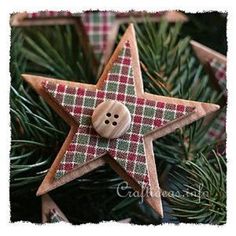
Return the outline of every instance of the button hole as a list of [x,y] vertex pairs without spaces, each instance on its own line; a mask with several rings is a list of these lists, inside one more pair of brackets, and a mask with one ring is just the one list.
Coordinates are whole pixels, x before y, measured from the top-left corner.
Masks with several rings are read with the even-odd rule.
[[115,126],[117,125],[117,122],[113,122],[112,125]]
[[111,116],[111,113],[107,113],[106,116],[109,117]]
[[114,118],[118,119],[116,118],[119,118],[119,116],[120,115],[116,114],[115,113]]
[[109,124],[109,120],[105,120],[105,124]]

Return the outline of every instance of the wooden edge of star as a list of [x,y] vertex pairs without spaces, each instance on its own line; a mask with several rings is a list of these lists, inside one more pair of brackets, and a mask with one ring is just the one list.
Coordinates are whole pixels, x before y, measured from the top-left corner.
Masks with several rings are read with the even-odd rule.
[[[101,58],[100,62],[98,62],[93,49],[89,42],[89,39],[84,27],[80,16],[78,15],[51,17],[27,18],[28,13],[25,10],[24,12],[20,12],[12,15],[10,19],[10,25],[16,27],[38,26],[55,25],[55,24],[60,25],[70,25],[68,24],[74,25],[78,35],[81,39],[82,46],[85,51],[89,52],[92,58],[94,67],[94,71],[98,71],[97,72],[98,77],[102,71],[104,66],[109,59],[112,53],[113,47],[114,47],[118,32],[121,24],[128,23],[132,22],[135,18],[135,22],[142,22],[144,17],[128,17],[116,18],[112,28],[108,36],[107,45]],[[161,16],[149,16],[148,19],[153,22],[158,22],[162,20],[165,20],[169,22],[188,22],[188,17],[184,13],[177,11],[172,10],[166,12]]]
[[42,204],[41,211],[42,219],[42,223],[48,223],[48,217],[50,210],[56,210],[57,213],[62,217],[65,222],[69,222],[69,221],[62,211],[60,209],[58,206],[52,199],[48,194],[45,194],[41,196],[41,206]]
[[152,142],[156,139],[168,134],[197,120],[219,109],[219,106],[215,104],[205,103],[175,98],[156,95],[144,92],[139,60],[137,45],[135,37],[134,25],[130,24],[120,41],[109,61],[105,67],[103,72],[99,80],[96,85],[65,81],[40,76],[23,74],[22,77],[26,81],[36,90],[38,94],[45,98],[50,106],[69,124],[71,128],[69,133],[56,158],[39,188],[36,195],[42,195],[89,172],[106,163],[109,163],[114,170],[123,178],[125,179],[134,190],[140,191],[140,187],[137,182],[130,177],[128,175],[115,161],[107,156],[100,157],[75,169],[64,176],[57,180],[54,180],[54,177],[64,153],[71,141],[73,136],[75,133],[78,126],[73,118],[59,105],[50,96],[42,87],[42,82],[46,80],[56,83],[95,90],[100,88],[107,77],[107,75],[119,53],[127,41],[129,41],[130,45],[132,64],[136,94],[139,97],[157,101],[164,101],[168,103],[176,103],[182,105],[194,107],[194,111],[188,115],[169,123],[166,125],[151,132],[144,136],[144,143],[150,182],[151,191],[156,196],[152,197],[145,197],[145,201],[157,212],[163,217],[163,212],[161,200],[161,191],[159,187],[155,161],[153,151],[153,146]]
[[[53,25],[57,24],[59,25],[72,24],[76,24],[77,20],[76,19],[81,17],[78,15],[74,15],[51,17],[47,17],[31,18],[27,18],[28,13],[26,11],[22,12],[16,13],[11,16],[10,21],[11,26],[29,26],[38,25],[36,26],[43,25]],[[183,22],[187,22],[189,18],[185,14],[178,11],[177,11],[171,10],[173,11],[168,11],[161,16],[151,16],[149,17],[151,21],[160,21],[160,19],[163,19],[169,22],[178,22],[176,21]],[[125,23],[130,23],[131,19],[135,19],[136,23],[137,22],[143,21],[142,17],[138,17],[132,16],[134,17],[123,17],[119,19],[115,20],[120,23],[118,24]]]
[[210,48],[205,46],[200,43],[193,40],[191,40],[190,43],[194,52],[201,63],[204,67],[204,68],[207,72],[209,74],[210,78],[214,78],[211,81],[212,85],[216,88],[218,88],[219,91],[224,92],[224,97],[222,98],[223,103],[226,104],[227,100],[226,98],[227,96],[223,89],[219,86],[219,83],[215,77],[215,74],[210,63],[213,60],[217,60],[217,62],[227,65],[227,57],[224,55]]
[[92,58],[92,63],[93,67],[92,68],[94,72],[97,71],[99,64],[95,56],[94,51],[92,46],[89,42],[89,38],[86,32],[80,17],[66,16],[62,16],[54,18],[52,17],[41,18],[35,19],[27,18],[27,12],[23,12],[21,13],[17,13],[11,17],[10,21],[10,25],[16,27],[38,26],[43,26],[64,25],[73,25],[78,36],[80,42],[82,46],[84,52]]
[[16,27],[20,27],[34,26],[53,25],[57,24],[57,25],[76,24],[77,22],[77,21],[76,17],[70,16],[49,17],[30,18],[27,18],[28,13],[26,11],[24,12],[17,13],[11,16],[10,21],[10,25]]
[[210,60],[215,59],[221,63],[226,64],[227,62],[227,57],[222,54],[210,48],[205,46],[200,43],[193,40],[191,40],[190,43],[195,53],[200,61],[203,65],[206,65]]

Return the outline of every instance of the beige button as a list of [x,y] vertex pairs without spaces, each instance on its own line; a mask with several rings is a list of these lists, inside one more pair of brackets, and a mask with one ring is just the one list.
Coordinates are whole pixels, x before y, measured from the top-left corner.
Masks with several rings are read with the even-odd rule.
[[97,133],[101,136],[107,138],[112,139],[117,138],[121,136],[126,133],[130,126],[131,121],[131,117],[130,113],[128,109],[125,105],[120,102],[111,100],[107,100],[98,105],[95,109],[92,116],[92,124]]

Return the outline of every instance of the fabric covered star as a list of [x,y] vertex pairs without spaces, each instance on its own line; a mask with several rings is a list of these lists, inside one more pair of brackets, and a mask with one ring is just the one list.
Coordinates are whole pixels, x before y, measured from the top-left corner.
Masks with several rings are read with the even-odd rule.
[[203,139],[206,142],[218,142],[226,139],[226,111],[227,95],[226,80],[227,58],[223,55],[218,52],[199,43],[195,41],[191,40],[190,42],[195,53],[202,64],[206,69],[210,75],[211,81],[215,88],[218,88],[224,95],[221,102],[222,104],[222,109],[212,121],[211,126],[208,131],[205,135]]
[[[42,85],[48,93],[75,119],[78,124],[78,128],[74,136],[72,141],[64,155],[63,159],[56,174],[56,178],[59,178],[78,166],[86,163],[107,153],[119,163],[131,177],[135,179],[138,183],[144,187],[150,183],[149,179],[145,154],[145,150],[143,140],[144,135],[155,129],[163,126],[170,122],[190,113],[194,111],[194,107],[173,104],[162,102],[158,102],[142,98],[137,98],[135,90],[132,66],[132,63],[129,40],[125,44],[114,63],[102,88],[93,91],[79,87],[77,88],[47,81]],[[106,100],[115,100],[123,103],[129,110],[132,116],[132,120],[130,128],[125,135],[116,139],[105,139],[95,132],[92,125],[91,118],[94,110],[99,104]]]
[[[136,190],[143,193],[145,189],[145,199],[149,205],[161,215],[163,215],[163,213],[152,145],[152,141],[157,138],[161,137],[202,117],[211,112],[216,111],[219,107],[218,105],[189,101],[167,97],[159,96],[143,92],[143,88],[136,42],[134,29],[131,24],[122,38],[105,69],[97,84],[93,85],[63,81],[31,75],[23,75],[23,78],[33,86],[39,94],[46,98],[48,102],[67,122],[71,126],[71,130],[52,166],[36,194],[40,195],[49,191],[89,172],[101,165],[107,162]],[[131,120],[129,128],[122,136],[112,139],[101,137],[95,130],[91,121],[94,110],[105,101],[113,101],[122,103],[128,110],[131,116]]]

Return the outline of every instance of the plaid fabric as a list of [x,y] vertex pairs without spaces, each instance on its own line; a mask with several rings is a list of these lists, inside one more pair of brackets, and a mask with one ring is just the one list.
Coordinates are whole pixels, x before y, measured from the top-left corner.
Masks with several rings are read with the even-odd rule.
[[227,95],[226,84],[226,64],[221,63],[216,59],[212,59],[209,63],[213,72],[214,75],[217,80],[218,83],[225,95]]
[[65,219],[59,215],[59,214],[55,209],[51,209],[48,216],[48,222],[51,223],[55,223],[65,221]]
[[40,11],[38,12],[28,13],[27,16],[27,18],[34,19],[39,18],[43,18],[58,17],[62,17],[73,16],[71,15],[73,14],[68,11]]
[[[226,108],[223,108],[222,110],[217,117],[213,122],[206,135],[205,134],[205,138],[207,142],[213,142],[219,140],[224,140],[226,137]],[[216,59],[215,58],[211,60],[210,59],[209,64],[216,79],[220,87],[226,96],[227,96],[226,82],[226,64],[221,63]]]
[[112,12],[103,11],[97,12],[89,11],[91,12],[85,12],[81,15],[81,19],[83,23],[91,44],[92,45],[94,49],[95,55],[99,58],[106,48],[109,35],[113,24],[115,20],[115,14]]
[[65,17],[72,16],[76,17],[80,16],[82,21],[84,25],[85,30],[89,38],[90,43],[92,46],[95,54],[99,59],[106,48],[108,37],[110,33],[113,24],[115,20],[115,13],[111,12],[102,11],[100,12],[96,12],[90,11],[79,14],[75,13],[72,13],[68,11],[40,11],[38,12],[28,13],[27,18],[34,19],[40,18],[61,17]]
[[222,109],[222,110],[216,118],[212,123],[212,124],[205,136],[205,138],[207,141],[208,142],[214,142],[218,140],[225,140],[226,138],[226,107]]
[[[165,125],[169,122],[194,112],[194,107],[180,105],[154,101],[136,97],[129,41],[128,40],[113,65],[102,88],[95,91],[91,91],[80,87],[77,88],[49,82],[43,84],[45,90],[78,122],[78,129],[61,162],[55,178],[59,178],[75,168],[103,155],[107,153],[118,162],[121,167],[135,180],[140,184],[142,188],[149,188],[149,179],[143,139],[143,136],[153,130],[161,127]],[[129,130],[124,135],[119,138],[110,140],[100,137],[93,128],[91,122],[91,118],[93,111],[99,104],[106,100],[115,100],[121,102],[126,105],[130,112],[132,120]]]
[[166,12],[165,11],[152,13],[142,12],[143,11],[135,12],[127,12],[127,13],[107,11],[89,11],[82,13],[72,13],[68,11],[40,11],[38,12],[28,13],[27,17],[33,19],[41,18],[60,17],[66,17],[71,16],[78,17],[80,16],[84,26],[90,42],[94,50],[95,56],[98,58],[100,58],[104,52],[107,46],[107,41],[113,25],[116,19],[131,17],[135,18],[150,17],[154,17],[159,18],[163,16]]

